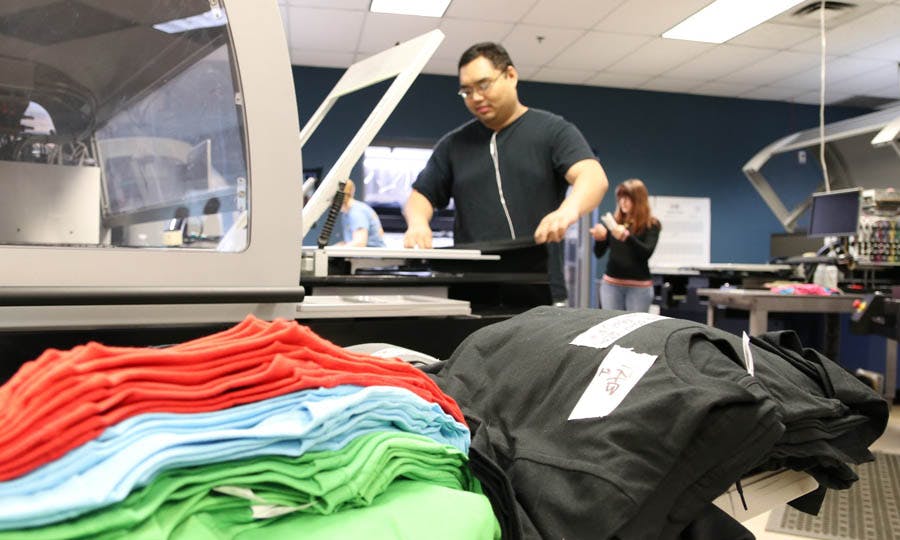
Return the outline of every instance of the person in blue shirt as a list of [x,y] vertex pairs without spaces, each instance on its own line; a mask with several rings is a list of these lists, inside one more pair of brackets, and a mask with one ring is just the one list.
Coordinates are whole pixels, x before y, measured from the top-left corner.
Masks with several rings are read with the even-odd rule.
[[363,247],[385,247],[384,232],[379,217],[369,205],[359,200],[354,200],[355,186],[353,181],[348,179],[345,184],[344,199],[342,207],[342,240],[339,245]]

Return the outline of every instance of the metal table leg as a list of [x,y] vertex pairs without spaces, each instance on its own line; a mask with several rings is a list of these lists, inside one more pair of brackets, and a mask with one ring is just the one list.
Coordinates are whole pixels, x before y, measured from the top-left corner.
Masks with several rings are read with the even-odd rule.
[[754,307],[750,310],[749,317],[749,334],[752,336],[757,336],[765,333],[768,329],[768,311]]
[[896,391],[897,363],[897,340],[887,338],[886,341],[886,355],[885,376],[883,396],[891,403],[893,403]]

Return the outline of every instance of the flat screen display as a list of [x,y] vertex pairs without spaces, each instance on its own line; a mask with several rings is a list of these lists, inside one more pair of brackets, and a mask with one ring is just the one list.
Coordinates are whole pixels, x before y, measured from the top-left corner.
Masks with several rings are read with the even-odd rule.
[[854,188],[813,194],[809,231],[808,235],[816,237],[833,236],[848,236],[857,234],[861,188]]

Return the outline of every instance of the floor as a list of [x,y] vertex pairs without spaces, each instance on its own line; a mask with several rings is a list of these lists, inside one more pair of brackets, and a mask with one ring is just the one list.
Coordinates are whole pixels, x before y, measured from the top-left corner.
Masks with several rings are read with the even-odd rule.
[[[886,453],[900,454],[900,406],[894,405],[891,412],[887,429],[883,435],[872,445],[871,450]],[[743,523],[756,537],[757,540],[809,540],[809,537],[803,537],[769,532],[765,530],[766,524],[769,518],[769,511]]]

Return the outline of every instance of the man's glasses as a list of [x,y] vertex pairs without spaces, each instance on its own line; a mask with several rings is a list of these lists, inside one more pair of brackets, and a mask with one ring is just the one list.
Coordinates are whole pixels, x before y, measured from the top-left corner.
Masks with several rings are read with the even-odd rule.
[[458,94],[464,100],[473,96],[476,91],[483,95],[488,91],[497,80],[508,72],[504,69],[499,75],[492,79],[486,78],[479,81],[474,84],[474,87],[460,87]]

